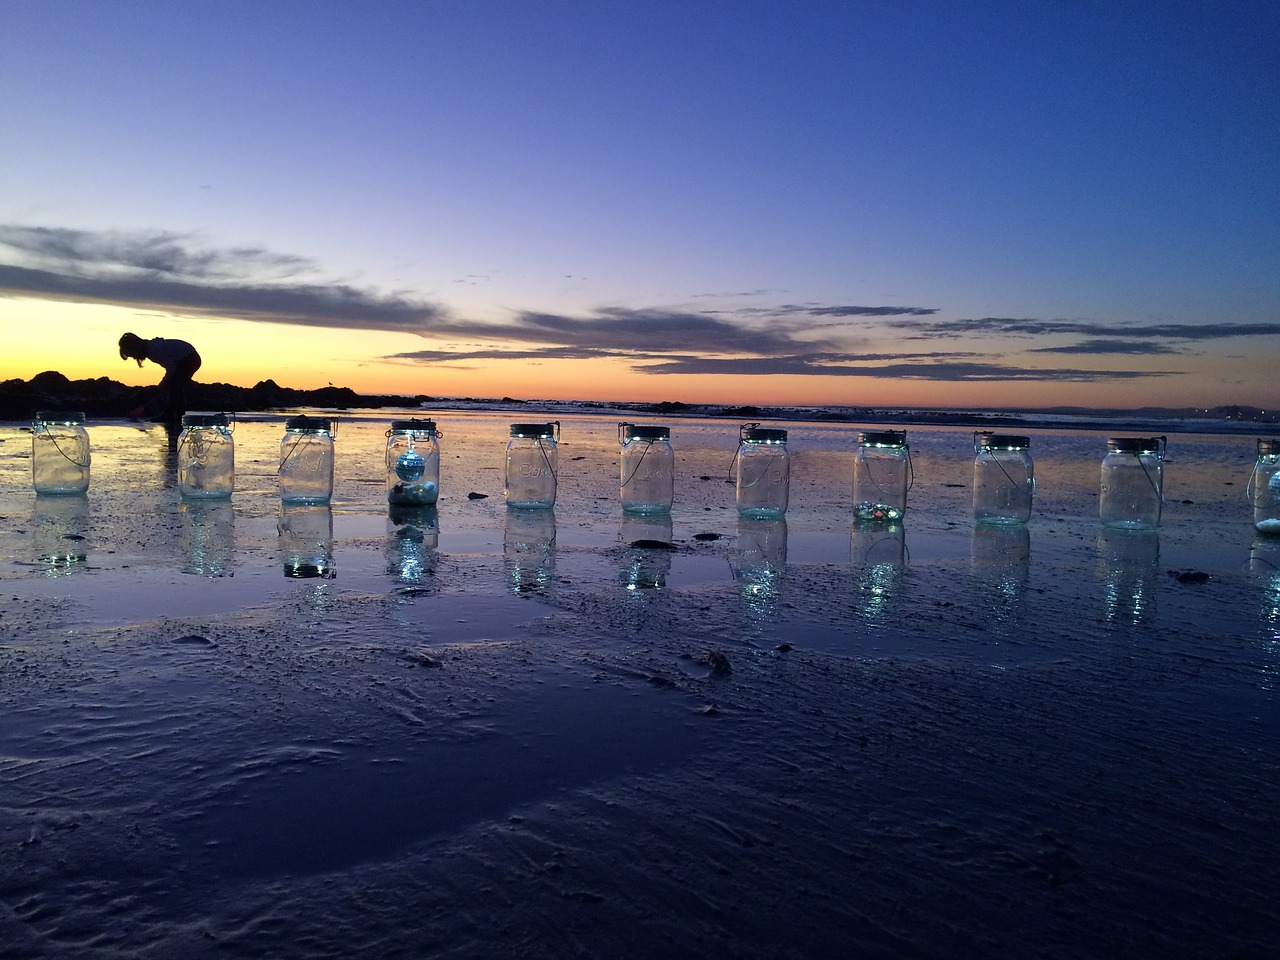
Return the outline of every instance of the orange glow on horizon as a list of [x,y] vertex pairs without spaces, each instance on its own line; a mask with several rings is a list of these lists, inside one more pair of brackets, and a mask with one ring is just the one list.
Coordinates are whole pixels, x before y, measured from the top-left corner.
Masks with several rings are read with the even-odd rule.
[[1242,396],[1242,370],[1255,382],[1270,384],[1275,352],[1260,348],[1242,357],[1205,357],[1184,366],[1198,368],[1183,375],[1086,383],[1019,381],[943,382],[910,379],[842,376],[648,374],[621,359],[525,361],[500,360],[421,363],[383,358],[432,346],[429,340],[402,333],[160,316],[121,307],[14,299],[6,300],[6,350],[0,358],[0,379],[26,379],[53,369],[74,380],[107,377],[130,386],[158,383],[162,369],[119,359],[117,341],[122,332],[187,339],[199,348],[204,362],[196,380],[248,387],[268,378],[287,388],[349,387],[358,393],[415,396],[641,402],[675,401],[694,404],[897,407],[908,408],[983,408],[1201,406],[1243,403],[1270,409],[1280,405],[1275,386]]

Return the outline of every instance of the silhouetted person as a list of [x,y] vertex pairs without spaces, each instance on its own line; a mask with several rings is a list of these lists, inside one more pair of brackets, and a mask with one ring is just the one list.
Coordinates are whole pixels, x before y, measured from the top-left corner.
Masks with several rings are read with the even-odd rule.
[[[121,359],[135,359],[139,366],[147,359],[165,368],[165,374],[159,386],[164,405],[161,413],[152,419],[163,424],[171,431],[180,428],[185,411],[185,388],[201,365],[201,359],[195,348],[184,340],[157,338],[145,340],[132,333],[126,333],[120,338],[119,347]],[[134,415],[142,412],[141,407]]]

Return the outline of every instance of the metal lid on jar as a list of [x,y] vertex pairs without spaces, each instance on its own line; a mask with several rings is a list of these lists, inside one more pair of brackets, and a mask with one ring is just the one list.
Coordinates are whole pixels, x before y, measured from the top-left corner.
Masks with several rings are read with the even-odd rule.
[[292,432],[333,434],[333,423],[330,419],[303,415],[299,415],[287,419],[285,424],[286,430]]
[[1257,444],[1259,456],[1273,456],[1280,455],[1280,439],[1258,439]]
[[668,441],[670,437],[670,428],[666,426],[625,423],[621,425],[624,440]]
[[403,419],[390,421],[390,434],[403,433],[421,433],[434,435],[437,431],[436,422],[429,419]]
[[34,417],[35,422],[46,424],[76,425],[83,424],[85,420],[84,412],[73,411],[43,410],[37,412]]
[[760,427],[756,425],[745,425],[740,428],[740,437],[742,441],[758,443],[771,443],[786,444],[788,432],[784,429]]
[[868,431],[859,433],[858,444],[868,446],[888,446],[901,447],[906,445],[906,431],[901,431],[889,430],[885,431]]
[[182,423],[183,428],[226,428],[230,423],[225,413],[188,413],[183,416]]
[[543,423],[512,423],[510,429],[510,437],[515,438],[554,439],[557,425],[555,421]]
[[1022,435],[1012,435],[992,433],[984,431],[976,435],[975,443],[984,448],[993,449],[1021,450],[1029,448],[1029,437]]
[[1107,438],[1107,452],[1143,454],[1155,454],[1161,452],[1164,438],[1160,437],[1150,438]]

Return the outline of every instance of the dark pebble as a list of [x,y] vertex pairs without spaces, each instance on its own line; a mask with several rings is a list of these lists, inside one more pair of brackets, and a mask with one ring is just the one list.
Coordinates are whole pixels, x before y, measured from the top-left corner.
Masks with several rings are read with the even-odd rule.
[[629,546],[636,548],[654,550],[662,550],[675,551],[677,547],[669,542],[653,539],[645,539],[641,538],[630,542]]

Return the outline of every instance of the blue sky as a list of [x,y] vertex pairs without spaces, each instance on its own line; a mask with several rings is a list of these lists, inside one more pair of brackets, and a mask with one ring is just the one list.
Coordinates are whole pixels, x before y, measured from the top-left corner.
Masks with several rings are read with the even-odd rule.
[[56,316],[77,345],[61,365],[125,378],[111,353],[120,331],[188,337],[202,347],[208,379],[348,384],[397,392],[853,403],[1280,404],[1280,20],[1277,3],[708,3],[428,2],[406,3],[16,3],[8,5],[0,77],[0,306],[14,337],[4,375],[29,376],[46,367],[34,331]]

